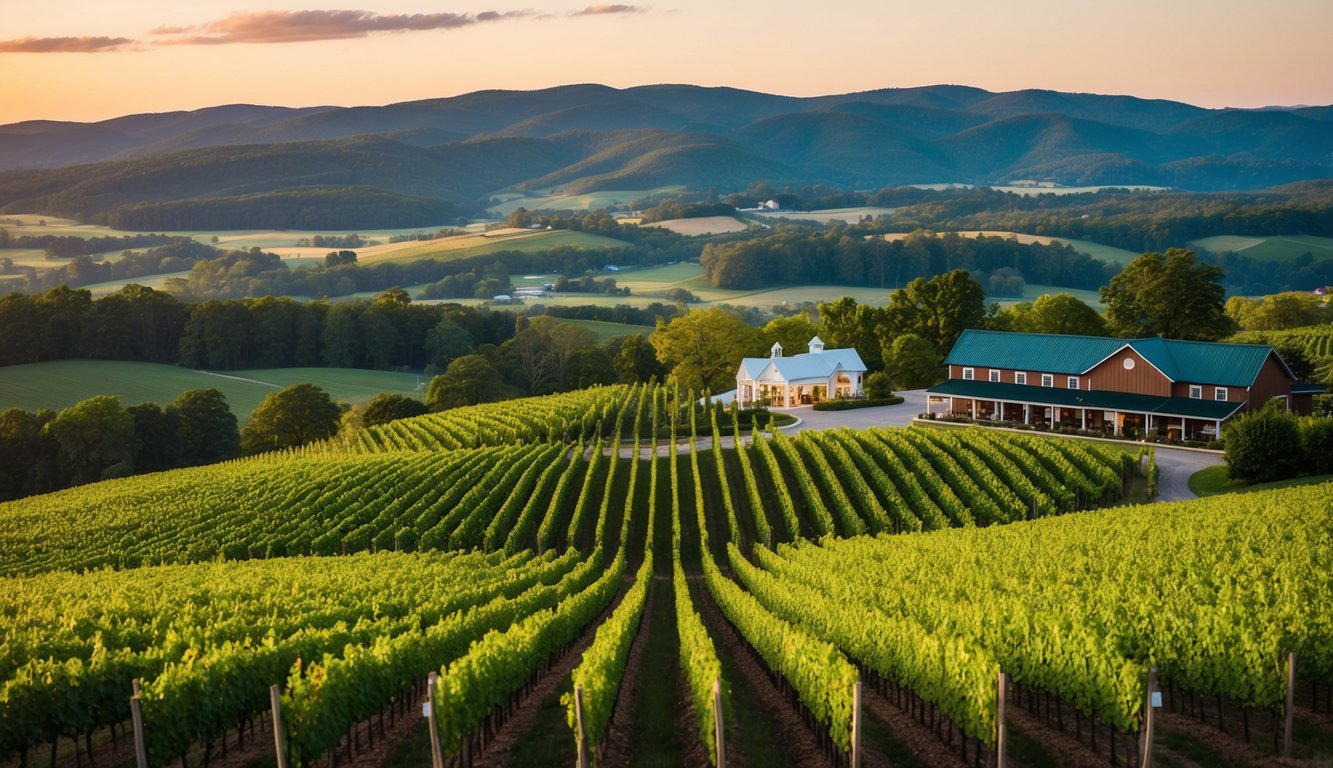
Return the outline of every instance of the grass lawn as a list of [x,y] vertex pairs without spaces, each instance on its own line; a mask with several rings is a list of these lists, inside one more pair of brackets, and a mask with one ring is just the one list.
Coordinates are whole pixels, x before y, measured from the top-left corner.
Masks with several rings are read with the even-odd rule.
[[1197,472],[1190,476],[1188,483],[1191,491],[1201,497],[1227,493],[1241,493],[1264,490],[1301,486],[1333,481],[1333,475],[1324,475],[1304,476],[1291,479],[1264,483],[1249,484],[1227,477],[1227,465],[1217,465]]
[[244,424],[251,413],[268,394],[292,383],[309,382],[322,387],[336,400],[362,404],[383,391],[414,395],[418,379],[415,374],[342,369],[280,369],[211,373],[167,365],[117,361],[63,360],[36,364],[0,367],[0,410],[17,407],[31,412],[41,408],[61,409],[87,398],[102,394],[118,396],[123,407],[149,401],[167,406],[185,391],[201,388],[215,388],[222,391],[239,422]]

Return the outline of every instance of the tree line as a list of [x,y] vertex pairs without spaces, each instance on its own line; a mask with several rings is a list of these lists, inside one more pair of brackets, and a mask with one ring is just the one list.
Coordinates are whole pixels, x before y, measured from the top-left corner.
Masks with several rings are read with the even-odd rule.
[[403,290],[388,290],[371,301],[338,302],[306,301],[272,297],[187,304],[167,293],[133,284],[95,301],[88,290],[60,286],[38,296],[12,293],[0,298],[0,366],[70,358],[108,359],[183,365],[190,368],[231,369],[283,367],[337,367],[421,370],[431,365],[442,369],[454,357],[484,344],[499,345],[514,335],[514,315],[466,306],[414,304]]
[[996,237],[967,238],[954,233],[936,234],[922,230],[892,241],[874,233],[875,227],[836,225],[818,229],[779,223],[769,235],[733,242],[715,242],[704,245],[700,259],[706,277],[719,288],[748,289],[774,284],[830,284],[886,288],[902,286],[917,278],[947,273],[959,268],[1002,279],[1013,276],[1032,282],[1078,289],[1096,290],[1115,272],[1115,268],[1061,243],[1021,243],[1016,239]]

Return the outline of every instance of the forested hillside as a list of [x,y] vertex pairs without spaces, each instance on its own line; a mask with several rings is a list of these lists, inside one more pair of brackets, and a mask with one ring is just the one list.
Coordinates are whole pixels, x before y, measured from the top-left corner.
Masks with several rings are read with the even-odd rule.
[[299,110],[245,107],[126,117],[94,124],[24,123],[0,127],[0,212],[38,211],[136,228],[242,226],[331,226],[284,198],[341,194],[339,214],[399,227],[435,223],[458,207],[478,205],[500,190],[563,187],[572,192],[681,185],[737,192],[757,180],[782,185],[825,184],[851,189],[947,182],[1003,184],[1018,178],[1072,185],[1158,185],[1194,190],[1250,189],[1330,176],[1333,170],[1333,124],[1322,110],[1208,110],[1173,102],[1041,91],[994,93],[972,88],[934,86],[798,99],[726,89],[668,86],[617,89],[588,85],[529,92],[482,92],[444,99],[370,107]]

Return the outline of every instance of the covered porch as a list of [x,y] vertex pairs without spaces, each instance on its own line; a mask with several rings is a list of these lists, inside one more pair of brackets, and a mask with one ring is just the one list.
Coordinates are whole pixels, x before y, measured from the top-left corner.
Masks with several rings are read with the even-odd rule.
[[1223,423],[1240,409],[1240,403],[1146,396],[1130,393],[1069,390],[998,383],[950,380],[929,390],[928,411],[933,414],[967,418],[977,421],[1003,422],[1052,429],[1066,428],[1117,436],[1139,437],[1151,433],[1177,440],[1216,440],[1221,433]]

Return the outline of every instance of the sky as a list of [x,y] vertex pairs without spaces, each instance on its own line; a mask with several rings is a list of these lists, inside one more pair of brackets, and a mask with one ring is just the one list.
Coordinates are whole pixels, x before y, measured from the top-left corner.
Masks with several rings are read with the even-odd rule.
[[36,119],[94,121],[126,114],[180,110],[235,103],[293,106],[382,104],[455,95],[483,89],[535,89],[573,83],[600,83],[616,87],[663,83],[727,86],[798,96],[950,83],[1001,91],[1035,88],[1171,99],[1209,108],[1333,103],[1333,3],[1328,0],[999,0],[804,0],[637,0],[633,4],[527,3],[523,0],[433,3],[416,0],[250,0],[244,5],[232,0],[0,0],[0,124]]

